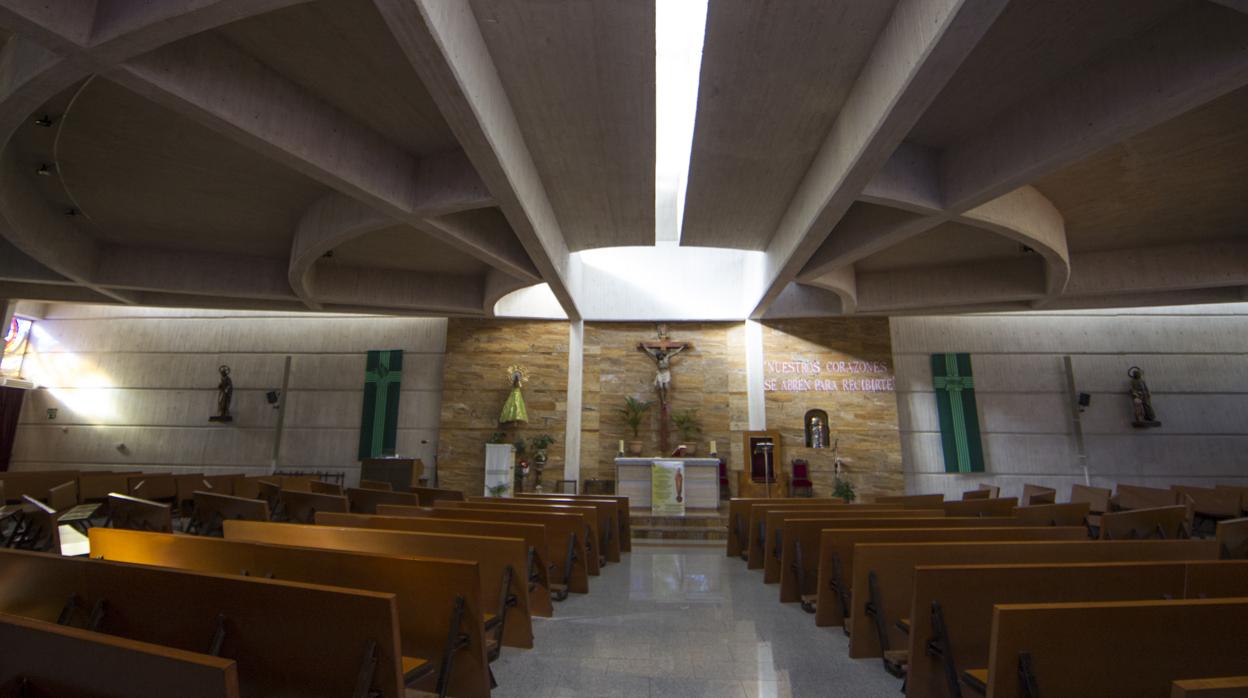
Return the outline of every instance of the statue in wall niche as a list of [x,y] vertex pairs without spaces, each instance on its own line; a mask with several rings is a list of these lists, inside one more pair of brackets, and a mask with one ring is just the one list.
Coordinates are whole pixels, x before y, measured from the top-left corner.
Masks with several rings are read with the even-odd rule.
[[232,422],[233,418],[230,411],[234,390],[232,379],[230,378],[231,370],[228,365],[221,365],[218,370],[220,375],[220,381],[218,385],[217,415],[208,418],[214,422]]
[[1156,414],[1151,403],[1151,393],[1144,379],[1142,370],[1136,366],[1132,366],[1127,372],[1130,382],[1129,392],[1131,397],[1133,410],[1133,428],[1149,428],[1162,426],[1156,418]]

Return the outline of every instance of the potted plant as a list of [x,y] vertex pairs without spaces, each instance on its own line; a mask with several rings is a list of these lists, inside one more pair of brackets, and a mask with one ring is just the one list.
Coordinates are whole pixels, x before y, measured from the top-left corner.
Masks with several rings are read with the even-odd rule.
[[681,436],[681,445],[685,446],[685,455],[692,457],[696,455],[698,448],[697,437],[702,431],[696,415],[696,409],[689,409],[683,411],[672,413],[671,421]]
[[554,442],[554,438],[548,434],[542,434],[531,439],[531,445],[534,450],[533,463],[533,467],[535,475],[534,487],[537,492],[542,492],[542,479],[543,471],[548,459],[546,449]]
[[632,431],[633,439],[628,445],[629,453],[634,456],[642,455],[643,443],[639,438],[639,429],[643,420],[650,409],[653,403],[649,401],[643,401],[630,396],[625,398],[625,405],[618,410]]

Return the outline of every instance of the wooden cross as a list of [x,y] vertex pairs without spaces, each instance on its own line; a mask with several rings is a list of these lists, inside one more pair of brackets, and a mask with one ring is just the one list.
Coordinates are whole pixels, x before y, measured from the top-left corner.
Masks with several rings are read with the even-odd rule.
[[657,371],[654,384],[660,405],[660,427],[659,431],[660,453],[667,454],[669,450],[669,433],[670,407],[668,396],[671,383],[671,358],[693,346],[689,343],[671,341],[668,336],[667,324],[659,324],[657,328],[658,341],[640,342],[637,349],[644,352],[656,363]]

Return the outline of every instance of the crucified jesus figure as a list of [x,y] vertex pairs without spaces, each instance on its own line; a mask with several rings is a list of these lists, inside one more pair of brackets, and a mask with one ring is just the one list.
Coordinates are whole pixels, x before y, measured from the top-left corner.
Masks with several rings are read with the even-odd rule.
[[662,452],[667,453],[669,437],[668,424],[670,419],[669,408],[669,393],[672,380],[671,373],[671,359],[685,350],[691,348],[690,343],[669,341],[666,324],[659,324],[658,329],[658,341],[645,342],[639,343],[638,349],[647,353],[656,364],[657,369],[654,384],[660,405],[660,447]]

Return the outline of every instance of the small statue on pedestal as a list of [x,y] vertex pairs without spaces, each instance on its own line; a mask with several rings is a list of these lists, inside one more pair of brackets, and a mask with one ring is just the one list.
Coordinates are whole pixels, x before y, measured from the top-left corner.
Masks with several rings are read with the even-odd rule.
[[1133,419],[1132,426],[1136,428],[1146,428],[1161,427],[1161,422],[1156,419],[1156,414],[1151,404],[1151,393],[1143,377],[1142,371],[1139,367],[1133,366],[1128,371],[1130,382],[1129,392],[1131,396],[1133,409]]
[[218,370],[221,377],[218,387],[218,398],[217,402],[218,414],[210,417],[209,421],[216,422],[228,423],[234,421],[230,411],[234,389],[232,379],[230,378],[231,368],[227,365],[221,365]]

